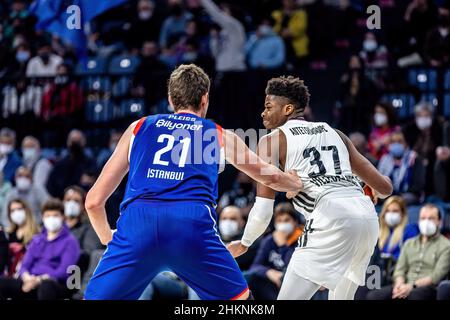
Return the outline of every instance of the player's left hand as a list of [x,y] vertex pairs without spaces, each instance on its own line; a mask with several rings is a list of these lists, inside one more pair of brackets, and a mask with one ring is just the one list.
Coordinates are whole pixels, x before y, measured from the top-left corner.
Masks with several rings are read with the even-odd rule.
[[376,191],[369,186],[367,185],[365,185],[363,189],[365,194],[370,197],[374,205],[376,205],[378,201],[378,197]]
[[243,254],[247,252],[248,248],[242,244],[240,240],[236,240],[238,241],[234,241],[227,245],[227,248],[230,252],[234,258],[238,257]]

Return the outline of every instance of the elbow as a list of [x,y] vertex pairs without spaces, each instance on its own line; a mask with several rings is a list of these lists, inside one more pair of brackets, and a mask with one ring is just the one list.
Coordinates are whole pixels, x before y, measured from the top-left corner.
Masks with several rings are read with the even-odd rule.
[[94,194],[94,193],[90,191],[87,195],[86,198],[85,203],[85,207],[88,212],[94,210],[103,206],[105,202]]

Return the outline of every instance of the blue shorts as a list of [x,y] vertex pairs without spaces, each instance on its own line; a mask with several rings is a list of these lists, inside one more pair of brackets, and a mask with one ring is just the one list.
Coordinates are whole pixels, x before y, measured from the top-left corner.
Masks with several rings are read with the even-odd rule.
[[247,284],[235,260],[221,241],[216,228],[215,211],[211,207],[201,203],[159,202],[151,202],[143,200],[136,200],[128,205],[122,213],[117,223],[117,229],[90,281],[85,292],[85,299],[117,300],[128,299],[138,299],[151,280],[160,272],[170,270],[176,274],[197,293],[201,299],[210,300],[228,300],[237,298],[248,290]]

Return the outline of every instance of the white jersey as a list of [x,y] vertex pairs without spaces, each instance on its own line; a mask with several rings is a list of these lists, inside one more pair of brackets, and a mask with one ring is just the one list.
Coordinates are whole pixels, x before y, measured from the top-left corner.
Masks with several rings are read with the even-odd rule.
[[360,180],[352,174],[348,150],[340,135],[331,127],[327,123],[321,122],[310,122],[303,120],[289,120],[284,125],[278,128],[286,135],[287,146],[286,161],[284,171],[295,170],[301,179],[304,185],[304,189],[293,199],[293,203],[296,209],[308,219],[322,197],[326,194],[334,192],[344,192],[348,194],[362,195],[363,191]]

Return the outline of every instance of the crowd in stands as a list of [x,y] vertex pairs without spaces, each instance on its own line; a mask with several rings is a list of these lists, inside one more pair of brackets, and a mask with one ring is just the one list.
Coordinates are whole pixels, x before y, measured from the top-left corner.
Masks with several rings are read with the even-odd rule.
[[[0,0],[0,299],[82,299],[84,290],[104,250],[91,226],[84,207],[84,197],[116,146],[125,125],[141,115],[169,111],[166,98],[166,81],[171,70],[181,63],[197,63],[214,77],[212,91],[220,87],[222,78],[229,73],[268,72],[301,74],[302,70],[309,69],[327,73],[334,54],[342,58],[341,79],[331,120],[334,126],[347,133],[358,150],[393,181],[394,195],[377,205],[380,222],[380,238],[371,262],[382,270],[382,287],[377,290],[361,287],[357,294],[358,299],[450,299],[450,173],[450,112],[444,113],[443,101],[422,98],[423,91],[407,84],[400,70],[414,67],[435,69],[441,82],[449,81],[449,87],[432,91],[450,90],[450,76],[446,81],[446,68],[450,67],[450,2],[445,0],[373,1],[331,0],[132,0],[99,16],[89,24],[87,49],[92,61],[113,61],[115,56],[124,55],[128,64],[136,56],[136,67],[126,78],[115,75],[85,77],[79,71],[81,61],[73,49],[55,35],[35,30],[36,17],[29,13],[29,0]],[[256,299],[275,299],[291,256],[303,231],[304,221],[280,193],[272,225],[247,253],[236,259]],[[231,174],[232,178],[218,198],[218,225],[221,238],[226,243],[241,238],[255,195],[255,187],[250,177]],[[99,101],[114,101],[108,108],[115,110],[118,95],[144,102],[144,109],[121,117],[121,122],[107,122],[106,126],[89,126],[89,106],[97,107]],[[171,272],[158,274],[143,293],[140,299],[197,299],[196,294]],[[412,92],[415,97],[409,114],[402,114],[402,107],[382,97],[397,90]],[[374,3],[382,7],[382,30],[367,30],[365,7]],[[109,224],[115,228],[124,189],[123,183],[106,204]],[[81,272],[81,288],[69,290],[66,285],[68,267],[77,265]],[[430,72],[417,75],[420,84],[431,82]],[[313,298],[326,299],[324,287]],[[317,111],[308,109],[307,119],[321,120],[312,115]],[[140,110],[134,101],[130,107]]]

